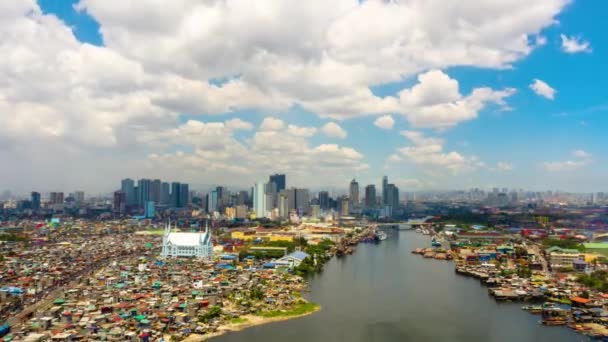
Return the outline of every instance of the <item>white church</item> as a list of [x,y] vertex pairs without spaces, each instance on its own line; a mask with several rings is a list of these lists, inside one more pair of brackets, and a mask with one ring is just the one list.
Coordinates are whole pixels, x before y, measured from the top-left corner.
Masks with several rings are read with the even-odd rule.
[[213,260],[213,245],[211,239],[211,233],[209,228],[207,226],[204,232],[183,232],[171,231],[171,227],[170,223],[166,225],[163,237],[161,257],[163,258],[172,257],[195,257],[210,261]]

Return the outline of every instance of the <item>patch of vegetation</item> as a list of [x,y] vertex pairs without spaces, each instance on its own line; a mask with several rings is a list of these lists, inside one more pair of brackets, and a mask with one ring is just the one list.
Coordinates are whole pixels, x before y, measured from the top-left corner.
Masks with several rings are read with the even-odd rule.
[[284,317],[288,317],[299,316],[313,312],[318,310],[319,306],[320,305],[308,302],[301,301],[292,308],[288,310],[277,310],[261,312],[256,315],[267,318]]
[[235,317],[237,318],[232,318],[230,321],[231,324],[243,324],[248,322],[249,321],[245,318],[239,317]]
[[200,317],[199,322],[207,322],[222,315],[222,309],[218,306],[212,306],[209,311],[202,316]]
[[545,249],[549,248],[554,246],[566,249],[575,249],[580,251],[584,251],[585,249],[583,245],[577,240],[573,239],[552,239],[548,238],[548,239],[543,240],[543,245]]
[[584,274],[578,277],[577,281],[587,287],[598,290],[604,292],[608,291],[608,271],[601,270],[590,273],[592,274],[588,274],[590,275]]
[[0,241],[15,242],[22,242],[27,241],[27,238],[26,237],[15,234],[0,234]]

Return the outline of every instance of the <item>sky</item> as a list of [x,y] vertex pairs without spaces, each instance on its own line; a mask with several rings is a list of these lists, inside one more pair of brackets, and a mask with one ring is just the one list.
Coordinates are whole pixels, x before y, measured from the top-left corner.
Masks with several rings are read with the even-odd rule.
[[117,188],[121,178],[157,178],[187,182],[203,188],[214,184],[245,188],[275,172],[287,174],[288,186],[346,188],[353,177],[361,184],[378,184],[384,174],[404,191],[507,187],[539,190],[554,189],[577,192],[608,191],[607,135],[608,121],[608,53],[606,49],[608,24],[601,16],[608,10],[608,3],[560,0],[480,0],[476,2],[436,0],[383,1],[333,0],[286,1],[196,0],[19,0],[0,3],[0,175],[0,188],[25,193],[33,190],[109,192]]

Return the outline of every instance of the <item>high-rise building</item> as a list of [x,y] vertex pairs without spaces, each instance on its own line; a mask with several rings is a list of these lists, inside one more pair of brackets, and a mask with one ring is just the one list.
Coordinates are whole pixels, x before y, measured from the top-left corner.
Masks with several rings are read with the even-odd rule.
[[239,191],[236,197],[236,205],[247,205],[249,202],[249,195],[247,191]]
[[140,208],[145,208],[145,204],[149,201],[150,201],[151,187],[152,181],[149,179],[140,179],[137,186],[139,195],[138,198],[138,204]]
[[178,208],[179,206],[181,184],[178,182],[172,182],[171,185],[170,202],[170,206],[174,208]]
[[278,202],[279,216],[285,218],[289,216],[289,210],[288,191],[284,190],[279,193],[278,198]]
[[388,205],[388,194],[387,190],[388,182],[388,178],[387,176],[383,176],[382,183],[382,204],[384,205]]
[[113,208],[114,212],[121,213],[125,213],[126,203],[126,194],[122,191],[115,191],[113,195]]
[[266,216],[266,207],[265,184],[262,182],[258,182],[254,184],[253,197],[253,205],[255,213],[257,218],[261,218]]
[[178,208],[183,208],[188,206],[190,202],[190,198],[189,185],[185,183],[181,183],[180,185],[179,198]]
[[127,179],[123,179],[121,182],[121,191],[125,194],[126,198],[126,204],[128,205],[132,205],[137,203],[136,196],[134,181],[132,179],[128,178]]
[[281,191],[286,189],[286,178],[285,174],[273,174],[275,175],[270,175],[269,179],[269,183],[273,183],[276,184],[276,192],[278,193]]
[[350,182],[349,193],[350,207],[353,208],[359,204],[359,186],[358,182],[354,179]]
[[266,204],[267,209],[272,209],[277,207],[278,205],[278,195],[277,184],[273,182],[269,182],[265,184]]
[[387,201],[386,206],[390,207],[391,213],[395,213],[399,206],[399,189],[393,184],[387,184]]
[[64,201],[64,193],[62,192],[51,192],[50,195],[50,203],[53,204],[62,204]]
[[376,190],[375,185],[371,184],[366,186],[365,191],[365,206],[369,208],[372,208],[376,206]]
[[146,201],[144,215],[147,218],[154,218],[156,214],[155,209],[155,205],[157,204],[153,201],[148,201],[147,203]]
[[329,208],[329,193],[326,191],[320,191],[318,195],[319,205],[322,210],[328,210]]
[[161,185],[160,204],[165,205],[171,204],[170,203],[170,184],[167,182],[163,182]]
[[321,214],[320,207],[319,205],[311,205],[310,208],[310,216],[313,218],[319,218]]
[[41,197],[39,192],[31,192],[31,208],[34,210],[39,210],[41,206]]
[[75,200],[77,204],[81,204],[84,203],[85,199],[85,195],[84,191],[75,191],[74,196]]
[[296,194],[295,207],[297,210],[299,215],[303,215],[311,213],[310,212],[310,197],[309,190],[307,189],[296,189]]
[[349,213],[350,208],[349,207],[349,203],[350,201],[348,197],[344,196],[339,199],[339,204],[340,208],[339,208],[341,217],[342,216],[347,216]]
[[161,203],[161,193],[162,183],[160,179],[156,179],[151,182],[150,193],[150,200],[155,202],[155,204]]
[[218,210],[218,194],[217,190],[212,190],[208,195],[207,212],[212,213]]

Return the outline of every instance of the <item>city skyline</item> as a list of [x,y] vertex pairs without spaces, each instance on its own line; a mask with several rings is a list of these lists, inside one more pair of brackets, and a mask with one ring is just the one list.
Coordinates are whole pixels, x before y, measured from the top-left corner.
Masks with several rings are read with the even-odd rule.
[[[501,187],[535,189],[556,189],[578,193],[608,190],[606,151],[607,106],[603,89],[608,88],[605,41],[606,24],[600,16],[607,4],[591,7],[579,1],[545,0],[531,4],[520,1],[491,2],[475,10],[463,4],[422,6],[416,2],[314,1],[286,6],[280,2],[260,1],[250,8],[237,0],[221,6],[176,1],[172,6],[144,1],[130,3],[129,11],[109,0],[31,1],[8,2],[3,8],[0,30],[7,33],[4,48],[14,52],[3,59],[0,111],[0,164],[0,188],[22,194],[59,189],[83,189],[90,193],[108,193],[124,175],[138,175],[152,179],[176,179],[197,188],[222,184],[246,188],[272,171],[289,175],[296,186],[311,188],[343,188],[344,180],[356,178],[362,188],[388,173],[400,191],[441,190]],[[140,15],[153,17],[149,24],[141,25]],[[190,28],[192,22],[209,23]],[[218,20],[201,20],[206,14]]]

